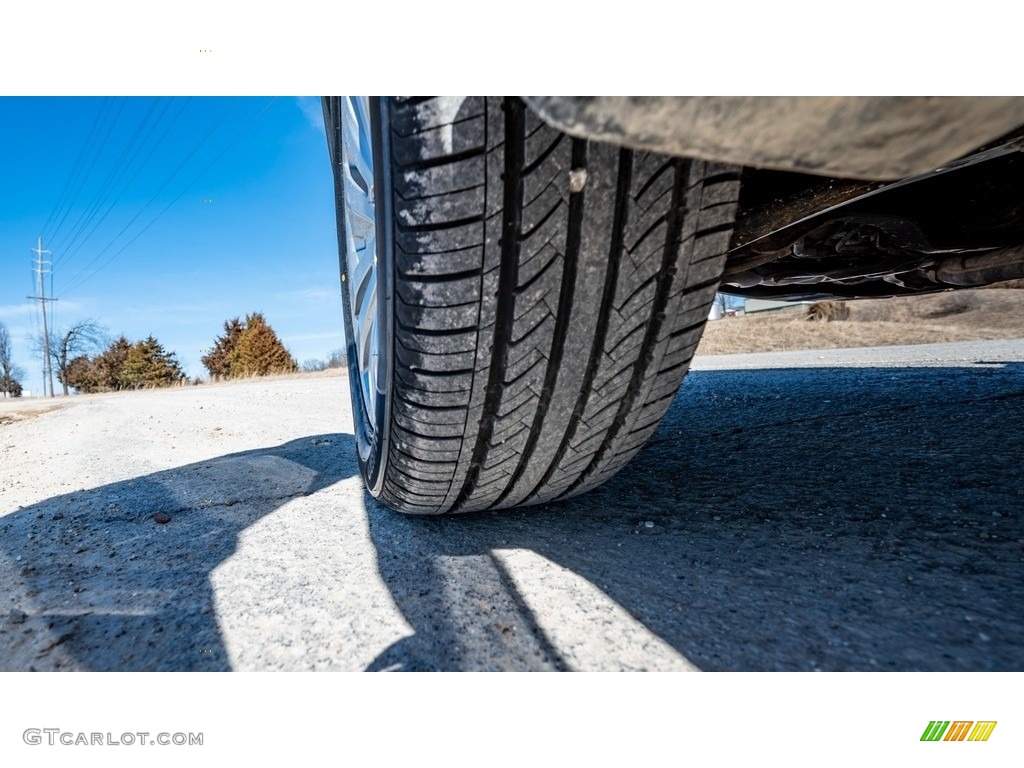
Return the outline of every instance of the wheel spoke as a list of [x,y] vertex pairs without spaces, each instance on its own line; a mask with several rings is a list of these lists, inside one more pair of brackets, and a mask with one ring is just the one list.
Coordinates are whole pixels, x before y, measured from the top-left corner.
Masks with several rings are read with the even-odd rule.
[[375,429],[375,403],[378,384],[378,368],[381,345],[379,325],[377,321],[377,254],[373,151],[370,135],[369,99],[365,97],[346,97],[342,111],[341,138],[344,190],[344,208],[346,239],[346,262],[351,320],[356,346],[356,361],[366,414]]

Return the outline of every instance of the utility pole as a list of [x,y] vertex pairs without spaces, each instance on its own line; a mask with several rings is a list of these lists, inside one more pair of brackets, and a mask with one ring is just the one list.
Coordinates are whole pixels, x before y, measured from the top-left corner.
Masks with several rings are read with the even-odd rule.
[[38,279],[40,295],[26,297],[31,300],[39,300],[42,309],[43,329],[44,367],[43,371],[44,377],[44,396],[48,380],[49,388],[50,398],[54,395],[48,332],[46,303],[56,301],[56,298],[46,298],[45,293],[44,264],[50,265],[50,261],[44,262],[42,258],[43,254],[50,254],[50,250],[42,250],[41,237],[37,241],[37,248],[31,250],[37,254],[36,268]]

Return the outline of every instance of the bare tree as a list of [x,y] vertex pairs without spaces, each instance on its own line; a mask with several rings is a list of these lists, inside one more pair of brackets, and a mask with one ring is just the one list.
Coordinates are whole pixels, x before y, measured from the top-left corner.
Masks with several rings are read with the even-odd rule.
[[0,322],[0,392],[5,398],[9,395],[13,397],[20,397],[22,390],[20,379],[24,377],[24,371],[13,362],[13,350],[9,332],[4,324]]
[[301,370],[307,372],[316,372],[330,369],[343,368],[347,367],[347,356],[345,348],[340,348],[331,352],[328,359],[308,359],[302,363]]
[[327,362],[327,368],[347,368],[347,353],[345,348],[340,348],[331,352]]
[[[67,373],[72,360],[81,355],[87,355],[101,349],[106,345],[107,335],[105,328],[92,319],[85,319],[77,322],[64,329],[51,331],[49,343],[51,362],[63,387],[63,395],[69,395],[69,386],[67,380]],[[39,348],[40,353],[43,346],[40,339]]]

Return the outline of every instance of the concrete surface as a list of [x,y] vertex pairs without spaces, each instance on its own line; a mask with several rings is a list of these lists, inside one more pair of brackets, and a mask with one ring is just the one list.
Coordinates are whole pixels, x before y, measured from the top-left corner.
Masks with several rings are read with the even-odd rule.
[[511,512],[433,519],[403,517],[379,506],[364,493],[355,464],[344,378],[281,379],[185,389],[71,398],[64,407],[0,426],[0,670],[336,670],[383,669],[1024,670],[1024,341],[699,358],[657,434],[627,469],[600,489],[569,501]]

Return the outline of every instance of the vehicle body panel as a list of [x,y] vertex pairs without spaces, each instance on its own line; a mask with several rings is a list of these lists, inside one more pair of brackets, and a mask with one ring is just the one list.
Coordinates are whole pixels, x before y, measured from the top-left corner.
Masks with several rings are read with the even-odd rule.
[[606,96],[594,97],[530,97],[523,98],[546,122],[572,135],[652,151],[740,165],[854,179],[894,180],[930,171],[1006,134],[1024,123],[1024,97],[791,97],[645,97]]

